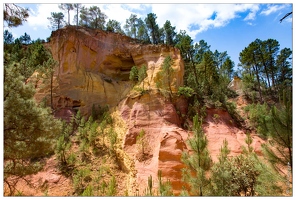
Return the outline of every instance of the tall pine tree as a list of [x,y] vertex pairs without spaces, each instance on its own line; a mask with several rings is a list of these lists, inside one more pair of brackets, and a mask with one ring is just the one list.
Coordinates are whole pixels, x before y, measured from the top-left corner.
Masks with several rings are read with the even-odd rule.
[[182,170],[183,176],[183,180],[190,185],[190,194],[196,196],[204,196],[210,194],[210,180],[205,173],[209,171],[212,164],[212,160],[207,149],[208,141],[202,129],[202,119],[197,115],[193,117],[193,138],[188,139],[188,143],[192,152],[184,152],[182,155],[182,160],[187,167]]
[[34,92],[32,85],[24,83],[21,75],[19,71],[22,67],[20,64],[15,63],[8,66],[4,66],[4,182],[10,187],[10,195],[12,195],[14,191],[13,185],[10,181],[9,177],[23,178],[26,175],[35,173],[42,168],[39,162],[37,162],[40,158],[50,155],[54,150],[54,141],[56,140],[61,128],[60,121],[54,119],[49,109],[37,105],[33,98]]

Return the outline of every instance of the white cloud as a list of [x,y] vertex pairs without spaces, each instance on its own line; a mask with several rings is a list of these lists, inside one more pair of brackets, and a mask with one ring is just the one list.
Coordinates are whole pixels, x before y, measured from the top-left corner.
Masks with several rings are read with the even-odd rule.
[[[157,14],[157,21],[161,27],[165,22],[165,20],[169,19],[172,25],[177,27],[178,31],[181,30],[186,30],[187,34],[194,38],[197,34],[207,30],[210,28],[216,28],[225,26],[233,19],[239,17],[239,13],[250,11],[249,15],[244,20],[250,20],[255,18],[256,13],[259,9],[259,4],[152,4],[152,12]],[[215,13],[216,17],[213,19],[210,17]],[[195,29],[189,28],[193,26],[198,28]]]
[[244,21],[253,20],[255,20],[257,12],[258,12],[259,8],[259,4],[255,4],[250,8],[250,12],[244,19]]
[[247,24],[251,26],[254,26],[257,25],[251,22],[247,22]]
[[279,11],[280,10],[281,10],[287,7],[287,5],[283,4],[285,5],[268,5],[266,9],[265,9],[259,14],[265,15],[266,15],[266,16]]
[[152,6],[148,5],[142,4],[124,4],[129,10],[133,10],[144,11],[148,8]]
[[[102,12],[106,14],[108,18],[107,17],[107,22],[110,18],[110,20],[115,20],[121,23],[122,28],[123,26],[128,18],[129,18],[132,13],[132,12],[128,10],[123,8],[122,5],[123,4],[109,4],[101,5],[103,4],[99,5],[99,6]],[[135,14],[134,12],[133,14]]]
[[[45,28],[43,29],[48,29],[48,27],[50,24],[49,20],[47,18],[51,16],[51,12],[60,12],[62,11],[58,8],[58,4],[37,4],[37,9],[36,11],[32,11],[32,9],[30,9],[30,16],[27,21],[29,26],[33,27],[33,29],[36,29],[38,27]],[[67,19],[67,17],[65,14],[65,19]]]

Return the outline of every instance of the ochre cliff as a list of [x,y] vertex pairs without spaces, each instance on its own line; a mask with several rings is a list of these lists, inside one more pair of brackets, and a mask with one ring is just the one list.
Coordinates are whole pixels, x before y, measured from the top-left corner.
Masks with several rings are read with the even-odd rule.
[[[163,181],[170,180],[175,195],[179,194],[182,188],[181,169],[185,166],[181,161],[182,152],[189,149],[186,141],[192,133],[181,128],[182,120],[179,116],[187,113],[187,100],[181,97],[172,100],[164,96],[158,89],[156,85],[159,78],[158,74],[166,56],[171,56],[174,70],[170,80],[172,93],[176,93],[178,89],[183,83],[184,65],[178,49],[164,45],[151,45],[143,44],[123,35],[96,30],[90,30],[83,28],[67,27],[53,32],[47,47],[51,50],[54,59],[59,62],[55,70],[52,89],[53,95],[53,107],[57,117],[62,117],[66,119],[78,109],[85,115],[91,112],[92,105],[108,105],[119,114],[126,126],[122,141],[122,150],[129,158],[129,162],[133,162],[135,172],[134,177],[130,177],[128,188],[131,195],[138,193],[143,194],[147,184],[147,179],[151,175],[153,179],[154,190],[158,187],[157,171],[161,169]],[[227,139],[232,155],[236,155],[241,152],[241,145],[244,145],[245,132],[237,128],[232,119],[227,112],[215,109],[207,109],[208,114],[204,124],[204,129],[209,141],[209,150],[215,162],[224,139]],[[139,86],[144,87],[145,92],[141,93],[133,88],[135,84],[129,80],[129,73],[133,66],[141,67],[143,65],[147,65],[147,76]],[[50,84],[34,79],[37,91],[35,97],[38,102],[45,98],[50,105]],[[149,142],[145,147],[145,154],[141,157],[137,142],[137,137],[142,129],[145,133],[145,140]],[[259,146],[263,141],[253,135],[255,152],[261,153]],[[215,113],[220,116],[219,120],[214,118]]]
[[[144,81],[145,85],[149,83],[149,89],[156,89],[155,80],[156,76],[165,57],[170,55],[174,61],[174,76],[172,86],[174,92],[183,82],[183,63],[181,59],[179,51],[175,48],[163,45],[143,45],[128,37],[114,33],[108,33],[104,31],[81,28],[76,29],[70,26],[53,32],[48,46],[52,53],[54,59],[58,61],[58,65],[55,69],[53,88],[53,106],[54,110],[79,108],[84,113],[88,113],[94,104],[114,106],[124,99],[133,86],[129,78],[130,69],[134,66],[140,67],[146,64],[148,76]],[[49,103],[50,95],[50,84],[38,86],[36,97],[37,101],[41,101],[45,96]]]

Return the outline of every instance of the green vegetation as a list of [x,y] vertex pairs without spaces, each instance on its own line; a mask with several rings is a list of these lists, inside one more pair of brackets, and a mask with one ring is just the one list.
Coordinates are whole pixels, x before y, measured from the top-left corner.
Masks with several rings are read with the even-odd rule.
[[209,154],[207,147],[208,142],[206,137],[203,132],[202,127],[202,120],[197,114],[193,119],[193,137],[187,140],[189,146],[193,153],[191,155],[187,152],[183,152],[181,161],[182,160],[187,167],[182,169],[183,181],[189,184],[190,188],[190,194],[196,196],[206,196],[211,194],[210,185],[210,179],[205,175],[210,169],[212,164],[212,160]]
[[57,138],[58,133],[61,131],[61,122],[53,118],[50,109],[42,107],[41,105],[37,105],[33,99],[34,90],[31,84],[25,84],[23,81],[23,77],[20,72],[22,68],[22,65],[17,63],[13,63],[4,66],[4,113],[4,158],[5,162],[4,167],[4,180],[10,187],[12,193],[14,191],[7,178],[11,175],[22,177],[26,175],[35,173],[43,167],[39,163],[40,159],[46,156],[51,155],[54,151],[54,142]]
[[[7,32],[3,35],[5,39],[4,44],[4,94],[3,92],[4,105],[4,182],[9,188],[9,195],[15,194],[15,180],[22,179],[27,175],[33,174],[39,171],[43,167],[42,160],[54,153],[55,143],[62,128],[62,124],[60,120],[54,119],[51,109],[42,104],[37,104],[33,97],[35,93],[34,86],[30,83],[25,83],[34,71],[38,71],[46,70],[48,66],[45,63],[52,58],[49,52],[41,44],[41,40],[31,41],[30,36],[25,33],[24,35],[14,41],[11,33]],[[14,4],[5,4],[4,14],[6,15],[8,26],[12,27],[20,25],[25,21],[28,16],[27,10],[19,7]],[[30,43],[32,44],[27,48],[22,48]],[[17,179],[13,180],[10,179],[12,176]]]
[[216,196],[275,196],[280,195],[282,191],[279,186],[280,177],[271,168],[258,158],[251,147],[252,139],[250,135],[248,135],[245,141],[247,145],[247,150],[244,146],[244,153],[240,155],[233,157],[229,157],[228,155],[230,152],[227,141],[224,139],[223,145],[220,151],[219,162],[215,163],[211,169],[211,179],[212,191],[211,195]]
[[54,31],[64,27],[65,25],[64,16],[62,12],[51,12],[51,17],[46,18],[50,21],[51,27],[51,29]]
[[144,196],[173,196],[173,193],[171,184],[169,180],[168,180],[165,182],[163,182],[162,177],[162,171],[160,170],[158,170],[158,186],[157,191],[153,190],[153,180],[151,174],[148,178],[148,186],[145,190]]
[[136,138],[136,142],[139,155],[138,154],[138,159],[141,160],[145,160],[148,155],[149,149],[149,144],[146,137],[145,136],[145,131],[142,129]]
[[74,4],[64,3],[66,4],[63,3],[59,5],[59,8],[62,10],[67,12],[68,16],[68,25],[70,25],[70,11],[74,9]]
[[279,98],[283,99],[276,105],[269,106],[266,104],[252,104],[246,107],[246,110],[249,115],[248,117],[260,136],[268,140],[267,144],[262,145],[264,150],[267,158],[275,169],[284,176],[287,176],[282,172],[282,168],[287,166],[289,162],[291,172],[292,170],[292,110],[291,93],[283,93],[283,95]]
[[144,88],[144,80],[147,76],[147,67],[145,65],[141,65],[143,66],[139,68],[139,70],[137,66],[133,66],[131,69],[129,79],[134,82],[136,83],[134,84],[138,84],[142,82],[142,87],[136,85],[134,88],[134,90],[140,92],[141,96],[142,95],[147,91]]
[[[243,82],[246,86],[244,91],[246,95],[253,99],[262,103],[262,102],[271,98],[275,99],[279,98],[279,94],[282,94],[284,90],[291,90],[292,78],[292,71],[290,58],[292,54],[292,52],[289,48],[285,48],[280,51],[279,47],[280,45],[278,41],[273,39],[263,40],[257,39],[249,44],[240,54],[240,64],[242,67],[242,76]],[[254,90],[257,93],[254,97]]]
[[164,95],[165,96],[169,96],[171,100],[173,95],[171,87],[172,83],[171,82],[172,76],[174,71],[172,67],[173,63],[172,57],[168,56],[164,59],[162,66],[161,65],[161,69],[157,75],[158,77],[158,82],[156,82],[157,87],[159,88]]
[[3,16],[4,22],[8,24],[6,25],[11,28],[11,27],[15,27],[19,26],[23,24],[23,22],[27,21],[27,19],[29,16],[28,9],[24,8],[21,7],[15,4],[11,4],[5,3],[4,5]]
[[158,187],[158,191],[161,197],[162,196],[173,196],[173,193],[171,184],[169,180],[168,180],[165,182],[162,181],[162,171],[160,170],[158,170],[158,180],[159,182]]

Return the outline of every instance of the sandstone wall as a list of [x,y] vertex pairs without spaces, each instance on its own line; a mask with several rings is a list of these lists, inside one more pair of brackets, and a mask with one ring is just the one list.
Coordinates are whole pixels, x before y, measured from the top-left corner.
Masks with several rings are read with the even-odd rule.
[[[108,105],[112,107],[118,104],[121,100],[125,98],[133,86],[129,79],[130,70],[134,66],[140,67],[146,64],[148,76],[144,81],[145,89],[156,89],[155,79],[165,57],[170,55],[174,61],[174,73],[171,79],[173,92],[176,92],[179,86],[183,84],[184,66],[178,49],[164,45],[147,45],[141,44],[130,38],[116,33],[109,33],[104,31],[81,28],[76,29],[76,27],[68,26],[68,27],[52,32],[50,43],[47,45],[54,57],[59,63],[55,70],[53,89],[53,106],[56,110],[61,109],[69,109],[78,108],[84,113],[88,113],[93,104]],[[35,97],[39,102],[46,96],[48,103],[50,98],[50,84],[40,81],[36,84],[37,92]]]

